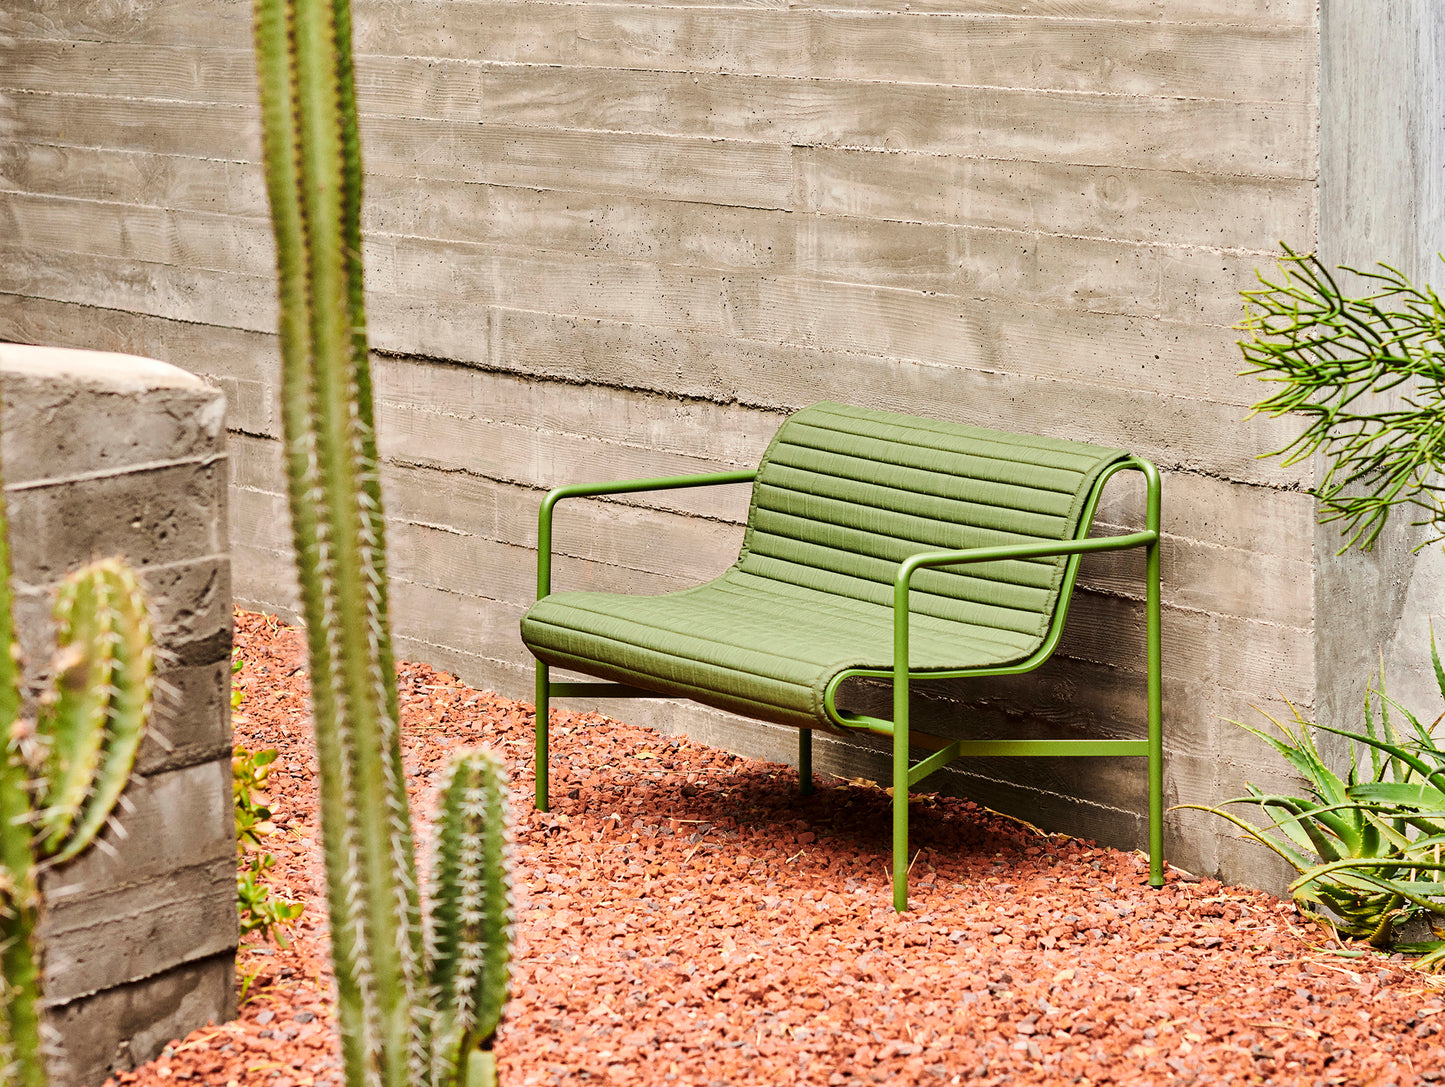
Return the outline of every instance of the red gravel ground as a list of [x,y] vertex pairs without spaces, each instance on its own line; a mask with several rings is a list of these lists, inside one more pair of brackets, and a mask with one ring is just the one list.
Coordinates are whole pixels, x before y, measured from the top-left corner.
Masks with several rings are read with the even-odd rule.
[[[1276,898],[1172,872],[1163,891],[1148,889],[1143,859],[1063,836],[1043,836],[961,799],[916,798],[911,912],[900,917],[889,908],[888,796],[873,786],[821,779],[815,796],[799,799],[792,769],[738,758],[588,713],[555,716],[553,814],[532,811],[531,710],[417,664],[400,667],[408,776],[423,819],[445,758],[460,747],[485,744],[510,759],[516,787],[518,938],[514,993],[497,1046],[504,1084],[667,1084],[736,1087],[747,1084],[1412,1084],[1445,1079],[1445,993],[1398,962],[1330,955],[1326,937]],[[238,680],[247,697],[235,720],[238,744],[281,749],[273,786],[275,886],[309,902],[286,951],[248,939],[238,964],[256,977],[238,1021],[198,1030],[155,1061],[112,1082],[147,1087],[185,1083],[306,1087],[340,1082],[332,1024],[301,639],[296,631],[261,615],[238,613],[236,639],[247,663]]]

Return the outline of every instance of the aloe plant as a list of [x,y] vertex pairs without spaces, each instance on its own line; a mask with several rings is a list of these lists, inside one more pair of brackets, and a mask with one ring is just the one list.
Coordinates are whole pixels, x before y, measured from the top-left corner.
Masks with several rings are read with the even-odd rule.
[[310,666],[313,715],[320,772],[320,811],[343,1059],[348,1084],[390,1087],[494,1083],[491,1042],[505,997],[511,918],[501,800],[505,777],[495,758],[474,752],[453,769],[443,801],[432,913],[421,910],[413,832],[401,760],[398,700],[387,610],[384,534],[364,311],[360,218],[362,180],[347,0],[257,0],[255,28],[266,180],[276,240],[280,303],[283,421],[291,517]]
[[[1414,918],[1429,919],[1434,930],[1445,918],[1445,752],[1437,744],[1431,728],[1387,695],[1382,685],[1367,696],[1362,732],[1309,723],[1292,706],[1293,720],[1285,723],[1265,715],[1274,727],[1274,733],[1235,722],[1270,745],[1303,777],[1310,790],[1308,797],[1266,793],[1249,785],[1249,794],[1215,807],[1183,805],[1223,817],[1290,863],[1301,874],[1289,888],[1300,911],[1348,937],[1367,941],[1370,945],[1423,955],[1419,965],[1429,970],[1445,962],[1445,940],[1437,939],[1402,945],[1395,942],[1400,925]],[[1316,728],[1350,740],[1350,767],[1343,778],[1330,769],[1313,740]],[[1271,819],[1268,826],[1255,825],[1227,809],[1233,805],[1255,805]],[[1430,651],[1441,698],[1445,702],[1445,674],[1433,636]],[[1408,728],[1397,728],[1390,711],[1404,717]]]
[[145,601],[134,576],[120,560],[101,560],[72,573],[61,585],[54,608],[57,631],[54,684],[41,701],[33,725],[22,718],[4,506],[0,500],[0,728],[5,744],[0,766],[0,992],[0,1086],[45,1087],[47,1040],[40,1014],[41,953],[34,940],[41,907],[37,874],[42,867],[64,864],[87,848],[106,825],[129,777],[150,711],[154,667],[152,630]]

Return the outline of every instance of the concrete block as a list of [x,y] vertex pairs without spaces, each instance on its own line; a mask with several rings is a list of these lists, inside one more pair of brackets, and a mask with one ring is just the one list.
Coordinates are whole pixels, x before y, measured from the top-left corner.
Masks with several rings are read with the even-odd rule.
[[215,555],[225,550],[224,487],[226,472],[223,459],[209,456],[201,460],[72,480],[45,480],[6,486],[12,527],[13,557],[18,576],[30,584],[54,581],[93,558],[121,553],[138,569],[157,564],[170,565],[200,555]]
[[[223,642],[218,638],[211,646],[222,650],[219,656],[212,652],[208,663],[185,664],[180,655],[170,653],[163,639],[158,642],[161,652],[156,671],[152,719],[137,755],[136,773],[145,775],[230,756],[229,694],[229,624]],[[24,666],[26,713],[32,713],[42,693],[53,681],[55,644],[49,593],[18,595],[15,610],[18,637]]]
[[120,355],[0,345],[4,400],[4,452],[18,630],[31,702],[52,668],[53,625],[49,615],[55,583],[69,571],[94,557],[119,554],[138,570],[152,605],[158,662],[155,712],[134,773],[108,826],[87,852],[42,876],[47,1015],[61,1034],[59,1082],[96,1084],[115,1063],[145,1059],[170,1037],[235,1012],[231,970],[237,938],[229,728],[230,573],[226,534],[224,399],[214,387],[165,363]]
[[[158,647],[162,647],[160,670],[213,662],[228,655],[231,638],[230,589],[230,557],[209,555],[192,561],[148,566],[137,571],[149,607]],[[23,655],[29,663],[28,679],[34,684],[50,673],[50,659],[54,649],[54,625],[51,615],[59,580],[38,586],[22,582],[17,574],[13,584],[18,629]],[[77,559],[63,570],[45,569],[40,574],[66,573],[83,563]]]
[[239,572],[236,585],[237,603],[243,606],[287,617],[299,616],[300,606],[293,555],[278,544],[259,544],[239,539],[232,547],[233,560]]
[[[157,317],[200,322],[257,331],[275,328],[276,298],[271,277],[243,275],[222,270],[198,270],[89,253],[27,248],[6,243],[0,246],[6,261],[0,268],[0,291],[37,297],[54,302],[70,302],[131,311]],[[182,118],[174,123],[205,123],[205,118]],[[120,124],[123,114],[111,118]]]
[[1315,213],[1313,188],[1307,181],[1264,177],[1222,177],[1196,174],[1189,186],[1179,186],[1176,173],[1129,167],[972,158],[828,148],[798,148],[796,158],[799,205],[817,213],[910,221],[964,222],[999,228],[1119,239],[1233,247],[1258,246],[1263,239],[1311,236]]
[[231,156],[259,162],[259,119],[254,108],[235,103],[213,103],[152,100],[140,97],[92,98],[94,109],[77,109],[85,95],[31,95],[26,108],[26,138],[41,144],[61,142],[61,135],[69,135],[74,144],[146,153],[177,154],[200,157],[224,157],[223,148],[232,141]]
[[98,845],[47,876],[46,896],[55,917],[66,911],[97,910],[96,916],[110,916],[114,908],[109,902],[118,892],[145,883],[167,880],[173,872],[202,869],[222,859],[234,859],[235,837],[230,791],[229,758],[131,780],[121,807],[123,817],[101,834]]
[[583,191],[631,197],[643,192],[670,198],[758,208],[788,208],[792,191],[792,148],[746,140],[717,140],[703,137],[675,138],[647,133],[605,132],[551,125],[539,128],[491,122],[467,127],[430,119],[374,117],[362,117],[361,131],[370,171],[406,178],[418,175],[455,182]]
[[235,433],[230,436],[229,448],[230,474],[230,490],[247,492],[254,491],[280,496],[285,494],[284,456],[282,442],[269,436]]
[[136,773],[147,776],[213,761],[229,763],[232,745],[229,696],[231,672],[228,655],[210,663],[189,665],[168,665],[158,669],[152,720],[137,756]]
[[186,962],[157,975],[48,1009],[51,1022],[67,1040],[66,1051],[52,1073],[53,1087],[98,1087],[112,1070],[128,1070],[156,1057],[168,1043],[209,1022],[223,1022],[235,1016],[236,1002],[234,955],[229,950],[210,958]]
[[169,365],[148,359],[94,352],[0,344],[0,368],[5,372],[5,473],[8,486],[182,460],[192,461],[221,455],[225,449],[224,401],[200,380]]
[[234,854],[227,854],[207,866],[173,870],[164,879],[140,882],[109,894],[102,902],[65,900],[48,913],[40,935],[46,949],[45,967],[46,1001],[53,1007],[150,977],[177,964],[234,950],[239,933],[235,903],[236,878]]
[[[1209,173],[1239,172],[1305,178],[1316,164],[1308,125],[1312,111],[1307,101],[1272,101],[1268,111],[1216,98],[1174,99],[1162,96],[1095,95],[1069,91],[1051,93],[1043,109],[1038,92],[1025,89],[819,79],[797,87],[797,80],[725,74],[508,66],[489,71],[484,86],[490,111],[524,128],[547,125],[660,135],[992,156],[1030,160],[1124,164]],[[670,105],[664,112],[654,106],[660,98]]]
[[[229,655],[231,642],[231,566],[228,555],[208,555],[186,561],[146,566],[140,573],[142,585],[152,606],[158,640],[167,647],[168,663],[179,665],[208,664]],[[223,509],[218,519],[223,526],[225,519]]]
[[[893,326],[854,322],[841,307],[832,328],[790,323],[787,309],[738,312],[732,334],[719,335],[610,318],[583,318],[503,308],[490,312],[491,346],[474,337],[450,347],[453,358],[533,376],[649,390],[774,410],[793,409],[829,395],[848,398],[847,390],[869,389],[880,407],[919,412],[921,405],[958,405],[957,371],[962,368],[997,370],[1025,377],[1059,378],[1062,368],[1081,381],[1140,391],[1215,400],[1246,407],[1258,399],[1257,381],[1237,377],[1235,334],[1226,329],[1035,305],[1025,307],[996,299],[954,300],[951,306],[919,300],[917,326],[900,316]],[[750,296],[738,287],[734,305],[748,303]],[[752,302],[777,307],[777,299]]]
[[[263,218],[269,213],[260,169],[253,164],[91,147],[14,143],[0,155],[0,176],[12,191],[57,194],[80,200],[101,200],[133,206],[160,197],[159,206]],[[37,337],[16,342],[63,344],[51,337]],[[146,357],[160,357],[147,350],[132,349]]]
[[[990,4],[989,15],[936,4],[896,11],[869,4],[850,5],[852,10],[831,10],[818,5],[762,5],[723,16],[704,7],[680,6],[639,16],[627,8],[530,8],[491,3],[472,5],[462,13],[443,16],[434,2],[412,3],[413,19],[402,29],[369,9],[358,13],[358,41],[363,50],[531,64],[785,75],[791,77],[1086,90],[1102,93],[1156,94],[1168,88],[1179,92],[1257,98],[1302,92],[1310,70],[1309,38],[1304,25],[1253,21],[1235,11],[1243,26],[1160,24],[1157,11],[1139,3],[1102,0],[1056,12],[1057,5]],[[941,11],[951,18],[919,18],[918,11]],[[1023,11],[1047,18],[1017,19]],[[1218,57],[1211,47],[1216,44],[1230,55]],[[1085,12],[1072,20],[1057,16]]]
[[18,195],[6,204],[6,220],[14,243],[38,250],[70,247],[77,236],[86,238],[86,251],[90,255],[216,270],[258,277],[274,267],[274,247],[265,218],[245,218],[219,212],[87,203],[41,195]]
[[201,0],[194,7],[172,10],[145,10],[128,11],[94,10],[84,3],[63,1],[44,13],[28,11],[16,16],[16,32],[23,26],[28,36],[66,40],[94,38],[127,42],[183,43],[196,44],[227,42],[239,46],[249,40],[250,16],[223,0]]

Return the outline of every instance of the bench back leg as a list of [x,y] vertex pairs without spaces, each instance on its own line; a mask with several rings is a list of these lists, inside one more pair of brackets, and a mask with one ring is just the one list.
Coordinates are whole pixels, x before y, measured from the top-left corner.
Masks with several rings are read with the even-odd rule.
[[549,803],[548,789],[549,781],[549,709],[550,694],[548,666],[539,660],[536,665],[535,725],[536,747],[535,772],[535,806],[538,811],[547,812]]
[[799,783],[799,795],[811,795],[814,790],[812,770],[812,729],[799,729],[798,765]]

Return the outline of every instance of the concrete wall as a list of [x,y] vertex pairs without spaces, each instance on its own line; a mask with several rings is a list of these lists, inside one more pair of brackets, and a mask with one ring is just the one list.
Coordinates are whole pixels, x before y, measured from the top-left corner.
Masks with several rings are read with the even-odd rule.
[[[1314,0],[853,0],[828,4],[356,0],[356,40],[368,178],[368,263],[400,649],[522,698],[532,682],[515,627],[532,591],[535,506],[543,488],[565,480],[701,470],[754,462],[783,413],[823,397],[1130,447],[1161,465],[1166,485],[1165,622],[1170,801],[1214,801],[1284,779],[1265,753],[1220,719],[1316,705],[1319,555],[1307,485],[1315,469],[1257,457],[1286,443],[1292,423],[1243,418],[1259,390],[1237,374],[1238,292],[1284,240],[1309,248],[1321,227],[1321,23]],[[10,13],[11,52],[0,78],[18,137],[0,156],[0,337],[128,349],[172,360],[224,386],[232,406],[233,533],[240,600],[285,611],[291,604],[279,465],[271,256],[259,173],[246,3],[236,0],[104,4],[78,0],[28,0]],[[1060,658],[1032,678],[989,685],[978,708],[984,728],[1123,734],[1143,719],[1141,571],[1133,558],[1091,557]],[[689,492],[573,507],[560,523],[558,587],[674,588],[719,571],[737,549],[744,495]],[[1133,766],[1035,763],[955,774],[953,786],[1037,821],[1132,846],[1141,840],[1142,775]],[[1270,881],[1268,864],[1207,816],[1171,815],[1171,858],[1186,868]],[[751,752],[789,756],[792,736],[694,708],[623,703],[617,712]],[[820,767],[882,777],[873,755],[830,744]],[[1110,525],[1132,522],[1138,497],[1121,491],[1105,511]]]
[[0,345],[5,496],[10,517],[17,619],[31,700],[46,680],[55,640],[49,611],[55,585],[69,571],[97,556],[122,554],[138,572],[152,606],[159,654],[155,712],[117,821],[85,854],[43,876],[46,1017],[61,1033],[55,1084],[100,1084],[108,1071],[152,1058],[171,1039],[235,1013],[234,953],[237,942],[234,824],[231,806],[229,701],[230,565],[226,542],[226,443],[223,396],[194,377],[164,363],[121,356]]
[[[1368,268],[1379,260],[1397,267],[1419,282],[1445,286],[1439,254],[1445,247],[1445,7],[1430,0],[1325,0],[1322,10],[1320,253],[1332,263]],[[1333,554],[1340,541],[1331,528],[1318,529],[1319,574],[1316,585],[1319,639],[1317,666],[1321,716],[1338,724],[1358,724],[1367,682],[1384,664],[1390,694],[1429,720],[1444,710],[1429,658],[1430,621],[1445,613],[1445,553],[1436,545],[1413,552],[1424,537],[1401,517],[1372,556]]]

